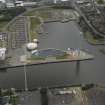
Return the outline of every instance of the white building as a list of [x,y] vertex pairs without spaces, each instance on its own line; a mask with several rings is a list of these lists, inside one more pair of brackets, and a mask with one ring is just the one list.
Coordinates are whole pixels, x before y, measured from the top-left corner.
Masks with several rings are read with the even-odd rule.
[[28,50],[34,50],[38,47],[37,43],[28,43],[26,46]]
[[14,3],[6,3],[6,7],[9,8],[15,7]]
[[6,51],[6,48],[0,48],[0,60],[5,60],[6,54],[5,55]]
[[36,2],[28,2],[20,1],[16,1],[15,4],[17,6],[24,6],[28,7],[29,6],[33,6],[37,4]]
[[9,8],[15,7],[14,0],[5,0],[6,2],[6,7]]
[[23,6],[33,6],[37,4],[36,2],[23,2]]
[[[6,6],[4,2],[0,1],[0,9],[4,9]],[[3,15],[0,15],[1,18]]]
[[23,6],[23,1],[16,1],[15,4],[17,6]]
[[68,1],[70,0],[53,0],[53,4],[54,2],[55,4],[59,2],[63,2]]

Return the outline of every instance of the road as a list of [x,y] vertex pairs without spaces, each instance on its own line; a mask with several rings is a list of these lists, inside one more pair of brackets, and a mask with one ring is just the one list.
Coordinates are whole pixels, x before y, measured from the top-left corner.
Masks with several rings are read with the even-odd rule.
[[85,15],[84,14],[80,9],[79,6],[74,3],[74,6],[75,8],[78,12],[83,18],[87,24],[90,28],[92,30],[93,30],[94,33],[96,33],[96,35],[105,36],[105,35],[104,35],[96,30],[92,25]]

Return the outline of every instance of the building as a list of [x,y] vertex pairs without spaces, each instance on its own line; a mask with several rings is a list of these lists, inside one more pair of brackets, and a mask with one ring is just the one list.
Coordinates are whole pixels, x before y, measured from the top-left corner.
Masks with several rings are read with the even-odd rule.
[[55,5],[58,6],[62,6],[66,7],[73,8],[72,1],[68,0],[56,0],[56,1]]
[[6,7],[9,8],[15,7],[15,0],[6,0]]
[[4,2],[0,1],[0,9],[4,9],[6,6]]
[[22,6],[27,7],[29,7],[37,5],[37,2],[30,2],[19,0],[21,1],[15,1],[14,4],[16,7]]
[[33,50],[37,49],[38,46],[37,43],[35,43],[31,42],[33,43],[28,43],[26,46],[27,50]]
[[23,6],[23,1],[16,1],[15,4],[17,6]]
[[0,60],[5,60],[6,56],[6,48],[0,48]]
[[35,2],[23,2],[23,6],[24,6],[28,7],[37,5],[37,3]]
[[6,3],[6,7],[9,8],[15,7],[16,6],[12,3]]

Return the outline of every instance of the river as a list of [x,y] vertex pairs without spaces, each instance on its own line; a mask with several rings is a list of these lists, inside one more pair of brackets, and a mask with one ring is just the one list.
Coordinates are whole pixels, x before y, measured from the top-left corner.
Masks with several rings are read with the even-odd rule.
[[[80,33],[80,31],[76,23],[72,21],[71,22],[65,23],[54,22],[52,23],[47,23],[43,25],[44,29],[44,33],[40,35],[39,36],[39,49],[50,48],[55,48],[67,50],[67,48],[78,48],[87,50],[95,56],[95,59],[90,61],[81,62],[80,69],[81,70],[77,72],[76,69],[76,64],[75,62],[69,63],[64,63],[50,64],[31,66],[27,67],[27,72],[28,88],[32,89],[36,87],[46,87],[59,86],[76,84],[85,83],[105,83],[105,55],[100,53],[99,50],[99,49],[105,47],[103,46],[94,46],[87,43],[87,42]],[[24,75],[23,68],[21,67],[17,68],[8,69],[5,71],[1,71],[0,74],[0,87],[3,88],[8,88],[15,87],[13,88],[23,89],[24,87]]]

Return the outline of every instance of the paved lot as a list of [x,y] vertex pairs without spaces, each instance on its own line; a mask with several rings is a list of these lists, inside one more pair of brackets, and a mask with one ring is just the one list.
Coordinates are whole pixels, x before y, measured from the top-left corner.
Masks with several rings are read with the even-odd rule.
[[90,104],[88,105],[105,105],[105,88],[103,87],[99,87],[101,88],[94,87],[96,88],[92,88],[84,92],[84,96],[85,94],[87,98],[87,102]]
[[19,95],[19,105],[41,105],[40,95],[39,91],[35,91],[33,92],[25,92]]
[[20,48],[23,44],[27,42],[28,39],[27,34],[27,18],[22,16],[20,17],[19,17],[16,19],[10,24],[9,29],[11,37],[10,36],[11,42],[10,40],[11,44],[11,48]]

